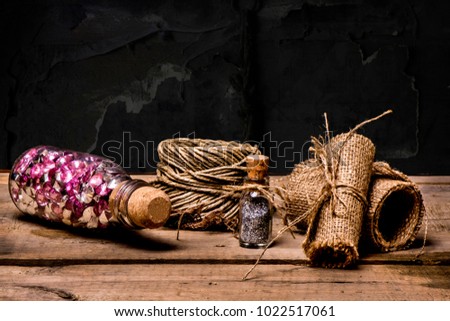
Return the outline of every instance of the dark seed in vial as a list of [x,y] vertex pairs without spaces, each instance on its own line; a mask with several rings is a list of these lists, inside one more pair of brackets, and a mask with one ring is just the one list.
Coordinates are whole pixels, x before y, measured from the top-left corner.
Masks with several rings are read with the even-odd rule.
[[250,192],[249,194],[245,195],[241,203],[241,209],[240,240],[241,246],[246,247],[262,247],[268,244],[271,238],[271,210],[269,201],[257,192]]

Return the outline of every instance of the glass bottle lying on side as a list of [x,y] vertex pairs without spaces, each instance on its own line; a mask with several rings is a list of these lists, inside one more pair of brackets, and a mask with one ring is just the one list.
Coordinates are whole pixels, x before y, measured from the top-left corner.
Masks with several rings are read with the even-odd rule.
[[50,146],[39,146],[29,149],[16,159],[12,167],[9,178],[9,191],[13,202],[20,211],[49,221],[60,222],[74,227],[103,228],[111,224],[118,223],[130,228],[157,228],[163,226],[169,217],[171,205],[170,200],[166,193],[151,186],[145,181],[132,179],[122,167],[108,159],[95,155],[57,148]]

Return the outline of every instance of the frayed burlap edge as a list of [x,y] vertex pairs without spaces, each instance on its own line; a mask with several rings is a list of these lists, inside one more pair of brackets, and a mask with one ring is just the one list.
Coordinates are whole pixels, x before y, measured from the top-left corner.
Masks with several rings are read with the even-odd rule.
[[305,253],[311,261],[313,265],[317,265],[326,268],[346,268],[354,266],[359,255],[357,248],[357,245],[345,241],[335,240],[325,240],[321,242],[317,241],[313,241],[305,251]]

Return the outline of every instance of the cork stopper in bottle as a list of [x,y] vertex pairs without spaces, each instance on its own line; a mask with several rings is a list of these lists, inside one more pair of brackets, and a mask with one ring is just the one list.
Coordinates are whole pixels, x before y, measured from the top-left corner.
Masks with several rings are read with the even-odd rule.
[[262,181],[267,175],[269,164],[269,157],[268,157],[264,155],[250,155],[246,157],[246,159],[248,178],[253,181]]
[[171,203],[167,194],[163,191],[153,187],[142,181],[136,183],[127,192],[127,187],[133,184],[129,180],[118,184],[111,194],[109,204],[112,213],[121,221],[127,225],[138,228],[147,228],[152,229],[160,227],[164,225],[169,217],[171,208]]

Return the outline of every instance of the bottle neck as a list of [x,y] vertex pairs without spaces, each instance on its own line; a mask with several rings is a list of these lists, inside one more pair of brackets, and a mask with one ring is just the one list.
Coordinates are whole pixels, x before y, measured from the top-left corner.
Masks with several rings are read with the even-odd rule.
[[244,180],[243,185],[259,185],[268,186],[269,184],[269,178],[266,176],[265,176],[261,179],[253,179],[247,176]]
[[148,183],[142,180],[136,180],[130,179],[118,185],[111,195],[111,198],[109,203],[111,212],[117,219],[121,223],[128,227],[135,229],[139,229],[143,227],[134,223],[130,216],[128,212],[128,203],[131,196],[137,189],[148,185]]
[[129,180],[119,183],[110,195],[109,205],[111,212],[118,221],[126,226],[134,229],[147,228],[157,228],[163,226],[169,217],[171,209],[171,204],[170,199],[165,192],[152,186],[148,183],[142,180]]

